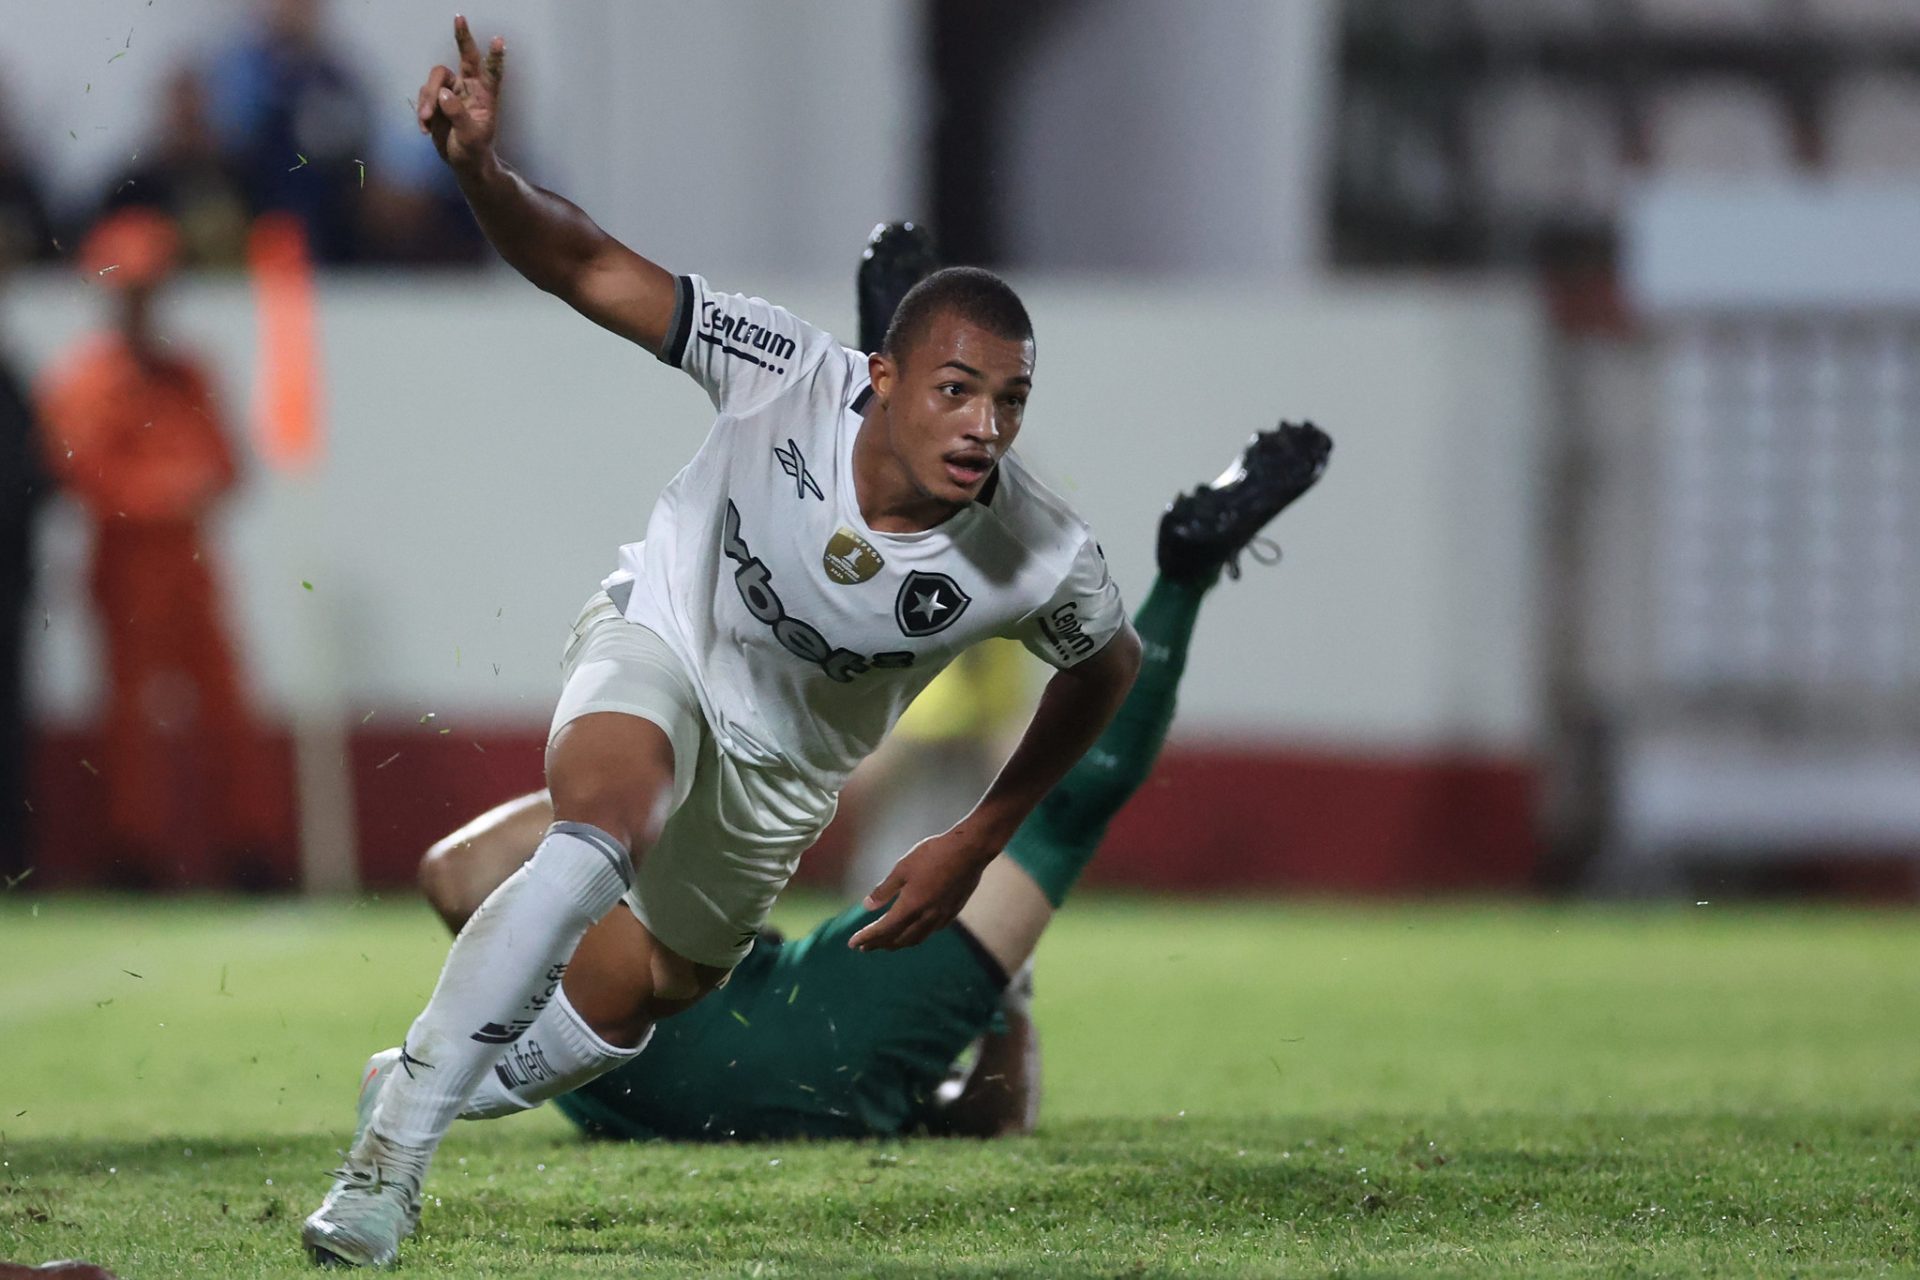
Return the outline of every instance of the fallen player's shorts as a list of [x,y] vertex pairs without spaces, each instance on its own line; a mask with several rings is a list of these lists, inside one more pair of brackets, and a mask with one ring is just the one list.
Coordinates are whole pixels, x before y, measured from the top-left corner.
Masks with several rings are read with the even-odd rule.
[[972,936],[955,925],[906,950],[861,953],[848,949],[848,938],[880,914],[855,907],[825,922],[799,941],[759,944],[722,987],[688,1011],[660,1022],[648,1047],[628,1064],[555,1101],[559,1109],[589,1134],[629,1139],[734,1140],[892,1136],[918,1128],[950,1066],[971,1043],[996,1025],[1007,977]]
[[759,928],[805,852],[832,819],[838,798],[790,771],[740,762],[718,749],[685,666],[656,632],[625,619],[603,591],[590,598],[574,625],[564,660],[565,682],[549,733],[549,743],[570,721],[594,712],[616,712],[645,718],[666,733],[674,753],[674,808],[654,846],[637,859],[635,882],[624,900],[651,933],[674,952],[698,963],[729,969],[751,949]]

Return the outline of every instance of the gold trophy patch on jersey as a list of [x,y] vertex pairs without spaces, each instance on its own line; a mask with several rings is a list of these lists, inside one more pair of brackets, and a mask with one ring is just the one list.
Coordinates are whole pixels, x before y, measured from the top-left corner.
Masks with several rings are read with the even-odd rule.
[[857,584],[869,580],[883,567],[884,561],[872,545],[859,535],[843,525],[831,538],[823,556],[823,564],[827,574],[833,582],[845,585]]

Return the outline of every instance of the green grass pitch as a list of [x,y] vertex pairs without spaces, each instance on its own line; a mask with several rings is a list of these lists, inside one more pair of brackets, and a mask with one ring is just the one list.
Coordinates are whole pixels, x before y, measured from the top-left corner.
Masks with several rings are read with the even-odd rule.
[[[1048,1080],[1041,1135],[1027,1141],[715,1146],[581,1144],[551,1111],[455,1130],[435,1167],[423,1229],[403,1252],[402,1272],[438,1276],[1542,1275],[1879,1275],[1920,1271],[1920,923],[1911,913],[1680,907],[1662,909],[1169,903],[1090,898],[1071,904],[1042,948],[1037,981]],[[82,1255],[132,1277],[309,1275],[296,1238],[350,1125],[357,1070],[368,1051],[393,1043],[432,985],[445,940],[418,903],[126,902],[13,897],[0,904],[0,1256],[23,1261]]]

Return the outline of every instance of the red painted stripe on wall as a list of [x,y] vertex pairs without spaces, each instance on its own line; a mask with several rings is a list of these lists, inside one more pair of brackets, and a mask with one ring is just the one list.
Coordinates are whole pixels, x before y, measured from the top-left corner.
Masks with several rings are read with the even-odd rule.
[[[1178,742],[1169,747],[1148,784],[1116,821],[1086,883],[1164,891],[1256,890],[1377,894],[1515,889],[1531,886],[1539,864],[1535,770],[1525,760],[1432,755],[1386,758],[1350,752]],[[540,785],[544,731],[513,728],[441,731],[432,726],[356,730],[349,747],[363,881],[371,887],[406,886],[427,845],[492,805]],[[112,850],[94,820],[104,810],[100,755],[89,735],[59,730],[43,734],[37,747],[31,797],[38,830],[38,882],[49,887],[136,883],[172,888],[292,886],[296,864],[290,830],[272,848],[248,853],[212,849],[197,811],[195,750],[185,741],[177,754],[182,806],[173,849],[143,853]],[[801,881],[832,886],[847,854],[845,832],[831,829],[803,864]],[[292,791],[291,749],[283,739],[272,744],[275,778]]]

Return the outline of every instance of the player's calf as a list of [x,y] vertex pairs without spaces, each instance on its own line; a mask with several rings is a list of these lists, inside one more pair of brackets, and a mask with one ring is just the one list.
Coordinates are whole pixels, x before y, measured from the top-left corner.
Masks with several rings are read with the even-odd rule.
[[576,949],[564,983],[564,991],[584,1022],[598,1035],[618,1045],[637,1045],[654,1022],[685,1010],[718,985],[728,970],[693,962],[662,945],[628,909],[617,908],[589,930]]
[[628,910],[617,906],[587,933],[575,951],[563,981],[539,1016],[479,1083],[460,1114],[465,1119],[484,1119],[529,1109],[625,1064],[644,1049],[656,1022],[690,1006],[715,986],[725,971],[696,965],[662,947]]
[[324,1204],[307,1222],[308,1243],[317,1251],[353,1261],[389,1259],[410,1226],[419,1187],[439,1140],[483,1081],[561,998],[560,983],[583,936],[612,910],[634,883],[632,847],[636,835],[651,838],[672,795],[674,756],[665,732],[634,715],[583,715],[556,735],[548,757],[556,816],[530,859],[490,892],[457,935],[432,997],[400,1046],[402,1070],[389,1072],[372,1115],[351,1148]]

